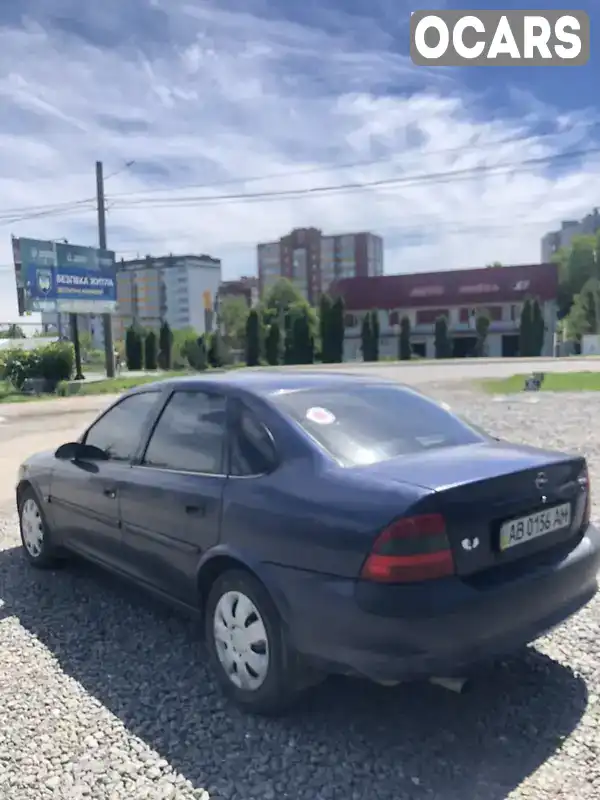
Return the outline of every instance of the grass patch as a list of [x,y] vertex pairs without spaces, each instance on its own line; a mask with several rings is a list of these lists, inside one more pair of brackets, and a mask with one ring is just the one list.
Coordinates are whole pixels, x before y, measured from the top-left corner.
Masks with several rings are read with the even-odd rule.
[[14,389],[11,384],[5,381],[0,381],[0,404],[5,403],[19,403],[39,399],[35,396],[23,395]]
[[[581,372],[546,373],[540,391],[569,392],[600,391],[600,371],[585,371]],[[489,394],[500,394],[505,395],[518,393],[522,391],[525,384],[526,375],[514,375],[503,379],[486,379],[478,382],[482,389]]]

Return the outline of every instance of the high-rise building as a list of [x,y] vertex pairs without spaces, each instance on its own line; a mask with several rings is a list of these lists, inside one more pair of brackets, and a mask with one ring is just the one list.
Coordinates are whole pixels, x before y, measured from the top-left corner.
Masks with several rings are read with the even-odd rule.
[[317,228],[303,228],[294,230],[277,241],[257,245],[257,252],[259,287],[261,295],[281,277],[289,278],[309,302],[316,303],[335,280],[351,277],[371,277],[383,274],[383,241],[381,237],[369,232],[364,232],[336,235],[325,235]]
[[554,254],[560,249],[570,247],[572,241],[575,236],[584,235],[592,235],[600,231],[600,212],[598,208],[595,208],[592,213],[588,214],[581,220],[565,220],[561,222],[561,226],[559,230],[549,232],[542,237],[541,242],[541,259],[543,263],[549,262]]

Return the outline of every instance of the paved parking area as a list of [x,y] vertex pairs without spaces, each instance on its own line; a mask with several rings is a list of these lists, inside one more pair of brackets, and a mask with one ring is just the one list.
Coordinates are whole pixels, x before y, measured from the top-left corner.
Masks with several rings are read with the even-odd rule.
[[[600,797],[600,603],[598,599],[577,617],[529,650],[484,671],[470,693],[460,698],[428,684],[386,689],[358,681],[331,680],[319,688],[296,714],[280,721],[244,717],[223,702],[208,673],[194,624],[92,568],[76,564],[54,574],[37,574],[26,566],[19,551],[12,495],[16,463],[28,452],[70,440],[95,413],[88,409],[53,416],[21,418],[0,428],[0,796],[9,800],[41,800],[55,798],[106,800],[188,800],[207,797],[246,800],[421,800],[501,800],[508,798],[587,800]],[[507,438],[586,453],[595,485],[600,483],[600,396],[524,396],[517,401],[498,402],[465,389],[436,385],[429,390],[478,423]]]

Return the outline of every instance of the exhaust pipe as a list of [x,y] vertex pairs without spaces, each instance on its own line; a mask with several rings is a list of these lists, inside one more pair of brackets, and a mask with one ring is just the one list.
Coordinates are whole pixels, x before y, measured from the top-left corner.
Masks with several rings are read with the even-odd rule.
[[463,677],[432,677],[428,680],[431,684],[436,685],[458,694],[463,694],[468,687],[468,679]]

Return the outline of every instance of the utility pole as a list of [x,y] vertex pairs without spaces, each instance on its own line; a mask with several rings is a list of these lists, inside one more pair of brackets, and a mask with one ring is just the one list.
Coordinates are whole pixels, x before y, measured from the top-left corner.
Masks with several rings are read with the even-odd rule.
[[[101,161],[96,161],[96,168],[97,203],[99,246],[103,250],[107,250],[106,231],[106,216],[104,188],[103,165]],[[115,374],[115,369],[114,348],[112,334],[112,321],[111,314],[103,314],[103,325],[105,352],[105,365],[108,378],[113,378]]]

